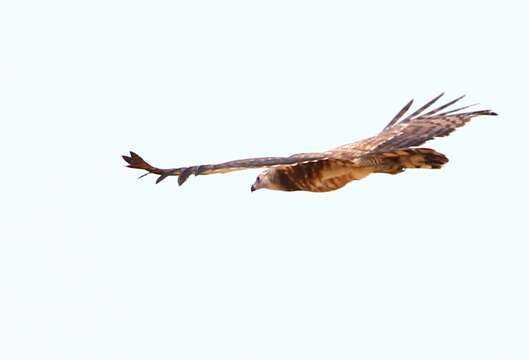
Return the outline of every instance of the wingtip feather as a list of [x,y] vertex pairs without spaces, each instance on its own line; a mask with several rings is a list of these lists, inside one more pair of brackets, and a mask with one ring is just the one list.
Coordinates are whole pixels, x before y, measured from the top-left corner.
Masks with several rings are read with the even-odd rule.
[[161,175],[157,178],[155,183],[158,184],[166,178],[168,177],[168,174],[163,174]]
[[185,168],[178,177],[178,185],[181,186],[189,177],[195,170],[195,168],[193,167],[187,167],[189,168]]

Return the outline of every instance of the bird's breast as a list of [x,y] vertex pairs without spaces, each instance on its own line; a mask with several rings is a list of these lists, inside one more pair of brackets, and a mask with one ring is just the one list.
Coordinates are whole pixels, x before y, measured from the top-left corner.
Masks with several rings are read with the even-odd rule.
[[355,167],[350,161],[346,161],[331,159],[317,161],[298,164],[277,169],[277,179],[282,190],[287,191],[297,191],[326,192],[336,190],[344,186],[348,183],[354,180],[359,180],[370,174],[374,170],[370,167]]

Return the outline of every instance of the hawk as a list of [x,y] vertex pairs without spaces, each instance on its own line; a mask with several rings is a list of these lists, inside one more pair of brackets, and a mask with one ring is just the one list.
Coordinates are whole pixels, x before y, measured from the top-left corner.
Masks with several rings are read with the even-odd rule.
[[446,156],[432,149],[417,147],[434,138],[446,136],[475,117],[483,115],[492,116],[498,115],[491,110],[465,111],[471,105],[449,110],[450,107],[465,96],[459,97],[433,109],[432,105],[442,97],[442,93],[405,117],[414,100],[409,101],[377,135],[349,144],[343,145],[325,152],[295,154],[287,157],[267,157],[243,159],[223,163],[163,169],[152,166],[135,153],[130,151],[130,156],[123,156],[129,167],[148,171],[142,177],[151,173],[159,175],[156,184],[169,176],[178,176],[178,184],[182,185],[191,175],[206,175],[224,173],[254,168],[268,168],[259,174],[251,187],[251,191],[262,189],[289,191],[327,192],[339,189],[354,180],[360,180],[373,173],[398,174],[409,168],[439,169],[449,160]]

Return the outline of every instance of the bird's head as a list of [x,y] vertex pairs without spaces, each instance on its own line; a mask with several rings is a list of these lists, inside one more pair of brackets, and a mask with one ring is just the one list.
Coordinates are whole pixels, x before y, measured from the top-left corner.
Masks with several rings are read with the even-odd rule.
[[258,175],[254,183],[251,188],[252,192],[256,190],[263,189],[275,190],[284,191],[291,191],[298,190],[297,186],[290,181],[286,175],[284,170],[279,167],[273,167],[264,171]]
[[271,168],[264,171],[258,175],[254,183],[251,187],[252,192],[256,190],[263,189],[278,190],[282,190],[281,186],[277,181],[276,170],[275,168]]

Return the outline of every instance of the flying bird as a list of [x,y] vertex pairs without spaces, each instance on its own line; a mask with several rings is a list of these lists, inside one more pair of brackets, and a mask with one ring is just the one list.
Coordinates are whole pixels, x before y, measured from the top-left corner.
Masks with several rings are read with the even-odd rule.
[[464,111],[472,105],[451,109],[449,108],[465,96],[459,97],[431,110],[432,105],[442,97],[442,93],[405,117],[414,100],[409,101],[392,119],[378,135],[349,144],[343,145],[326,152],[302,153],[284,157],[267,157],[243,159],[221,163],[165,169],[153,167],[134,152],[130,152],[130,156],[123,156],[129,167],[148,171],[142,177],[151,173],[159,175],[156,184],[170,176],[177,176],[180,186],[192,175],[204,175],[217,174],[254,168],[268,168],[259,174],[251,187],[251,191],[262,189],[289,191],[327,192],[339,189],[354,180],[360,180],[373,173],[398,174],[409,168],[439,169],[449,160],[446,156],[432,149],[417,147],[434,138],[446,136],[464,125],[476,116],[486,115],[493,116],[498,115],[490,110]]

